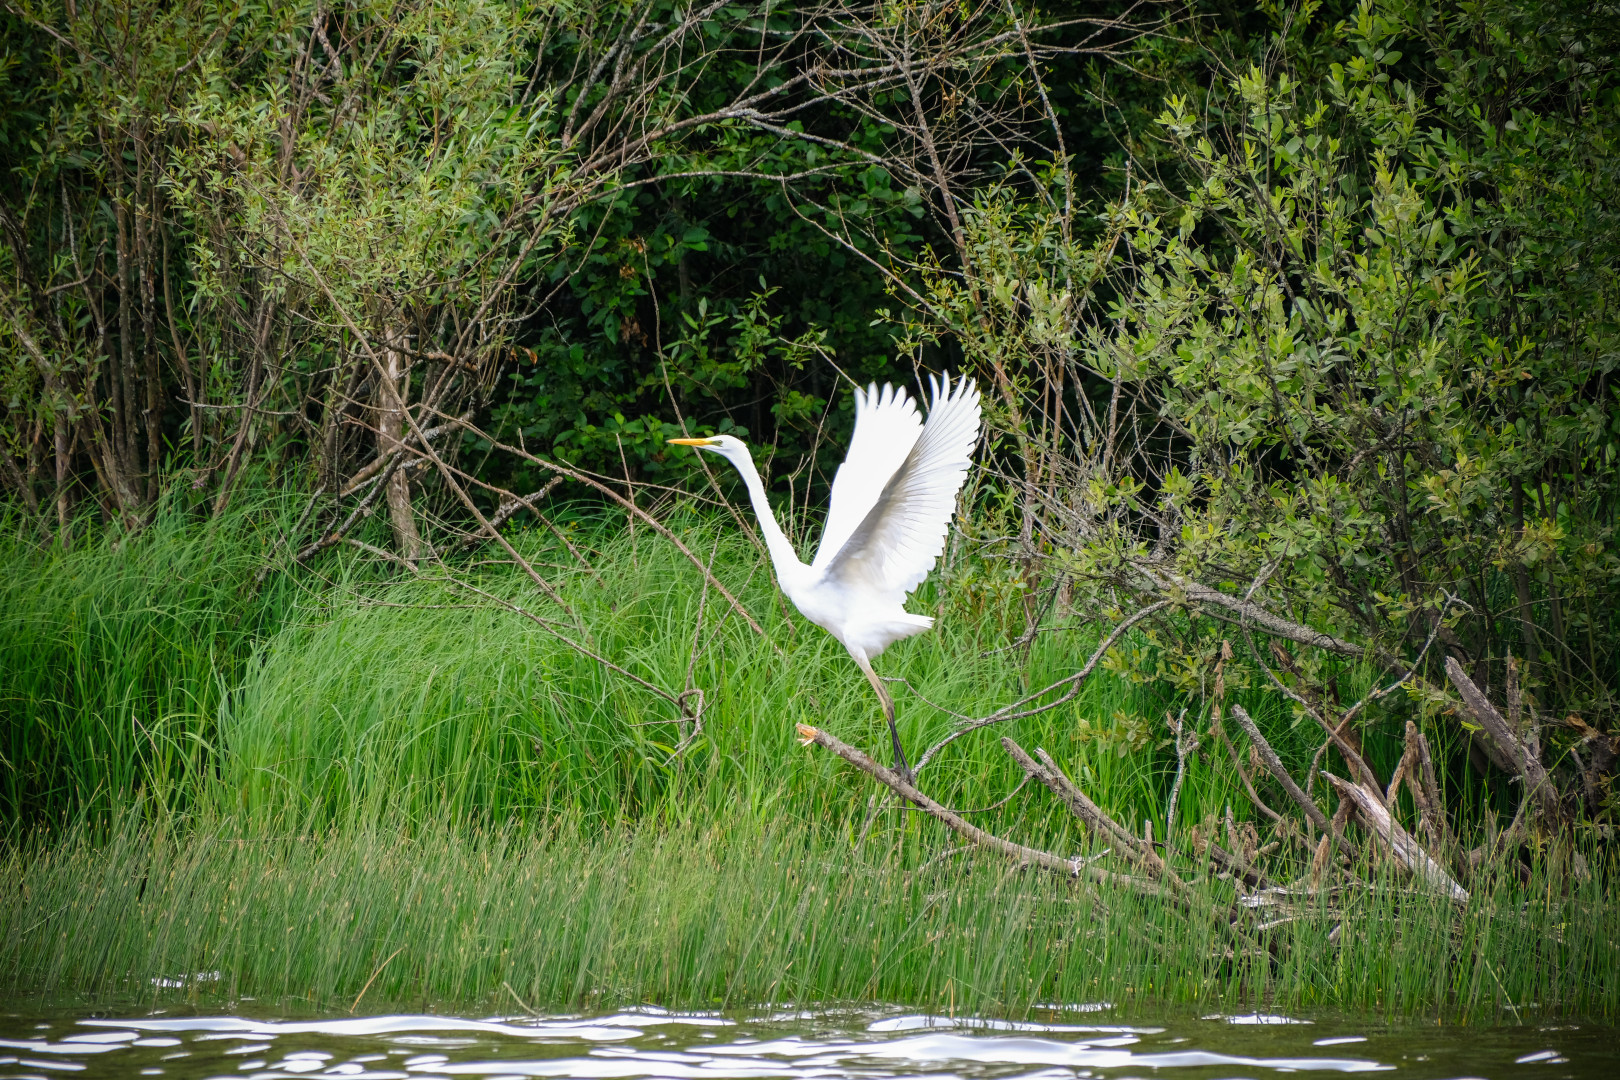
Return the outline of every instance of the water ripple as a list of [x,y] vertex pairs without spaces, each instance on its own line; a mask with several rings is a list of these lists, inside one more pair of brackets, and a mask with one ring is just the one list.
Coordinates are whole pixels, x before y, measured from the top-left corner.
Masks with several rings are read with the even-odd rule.
[[1253,1012],[1176,1018],[1148,1024],[1098,1021],[1131,1019],[1108,1006],[1054,1010],[1045,1021],[926,1015],[890,1009],[826,1011],[786,1008],[745,1015],[673,1012],[649,1007],[604,1014],[474,1018],[405,1014],[308,1019],[221,1015],[135,1015],[122,1018],[57,1016],[40,1023],[17,1013],[0,1018],[0,1080],[56,1076],[149,1076],[175,1080],[281,1080],[324,1076],[349,1080],[426,1080],[457,1077],[691,1078],[697,1080],[967,1077],[1082,1080],[1167,1075],[1193,1080],[1290,1073],[1329,1075],[1391,1071],[1415,1078],[1479,1076],[1594,1077],[1608,1075],[1613,1032],[1581,1027],[1460,1032],[1446,1029],[1378,1029],[1366,1024]]

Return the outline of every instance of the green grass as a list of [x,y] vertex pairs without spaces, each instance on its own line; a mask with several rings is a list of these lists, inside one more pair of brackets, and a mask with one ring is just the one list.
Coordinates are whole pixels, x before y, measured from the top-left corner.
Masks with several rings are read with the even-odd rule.
[[38,549],[24,519],[0,513],[0,820],[11,826],[109,810],[140,789],[170,789],[199,775],[212,761],[215,720],[222,694],[237,680],[257,643],[274,630],[298,586],[289,578],[272,575],[261,586],[254,580],[286,519],[281,499],[252,501],[212,528],[200,523],[172,496],[159,506],[151,526],[133,539],[114,529],[82,529],[73,550]]
[[[0,970],[13,991],[85,993],[123,1000],[222,1002],[244,995],[342,1011],[364,991],[371,1010],[386,1004],[517,1010],[513,995],[535,1009],[608,1008],[635,1001],[708,1008],[786,1002],[890,1001],[943,1011],[1018,1015],[1033,1005],[1100,1001],[1342,1010],[1459,1021],[1574,1013],[1610,1018],[1616,1014],[1612,943],[1619,928],[1602,873],[1564,892],[1547,873],[1528,887],[1494,879],[1461,917],[1446,901],[1412,895],[1392,881],[1350,903],[1338,944],[1328,938],[1342,916],[1316,909],[1232,947],[1211,917],[1186,915],[1155,898],[1096,891],[969,855],[914,872],[938,837],[890,834],[858,851],[826,829],[731,819],[717,826],[619,830],[605,836],[425,826],[413,833],[353,828],[305,839],[243,835],[228,823],[173,833],[129,814],[100,837],[83,832],[0,859],[7,888],[0,896]],[[220,979],[162,991],[150,980],[215,972]],[[1224,905],[1233,898],[1229,884],[1206,880],[1199,889]]]
[[[585,520],[572,527],[591,572],[545,533],[514,534],[564,600],[564,609],[486,551],[464,559],[462,579],[556,624],[555,629],[658,687],[704,691],[703,736],[675,755],[684,729],[672,704],[497,603],[430,575],[409,581],[347,549],[307,571],[258,575],[297,503],[268,497],[206,527],[171,503],[141,537],[84,542],[72,552],[40,552],[13,538],[0,547],[0,744],[7,756],[3,807],[11,838],[1,858],[0,977],[16,992],[251,995],[346,1008],[368,983],[367,1002],[493,1003],[513,995],[547,1008],[651,1000],[675,1006],[878,999],[969,1011],[1018,1013],[1033,1003],[1117,1000],[1256,1002],[1454,1017],[1497,1016],[1512,1008],[1613,1016],[1620,1005],[1606,867],[1579,881],[1542,864],[1529,884],[1482,878],[1465,913],[1391,883],[1351,901],[1337,945],[1327,940],[1340,915],[1316,910],[1241,940],[1153,898],[1093,891],[960,854],[917,874],[952,838],[920,814],[873,804],[873,786],[829,755],[797,745],[794,723],[810,722],[886,758],[887,737],[873,696],[839,645],[783,606],[760,555],[729,523],[676,513],[671,522],[768,631],[755,635],[669,543]],[[1002,732],[1051,751],[1104,807],[1132,829],[1161,816],[1175,766],[1161,718],[1178,700],[1103,671],[1071,705],[954,743],[924,774],[927,790],[957,808],[987,807],[1011,793],[1021,777],[995,740]],[[1002,651],[1016,600],[991,564],[962,563],[913,605],[943,615],[934,631],[896,646],[878,664],[921,695],[897,688],[903,737],[914,752],[952,730],[950,711],[980,715],[1076,667],[1097,640],[1089,627],[1041,635],[1026,656]],[[1190,763],[1175,834],[1186,866],[1192,826],[1254,815],[1218,747]],[[1007,837],[1066,853],[1088,850],[1071,816],[1031,785],[974,822]],[[1316,739],[1260,696],[1244,696],[1301,776]],[[213,970],[223,981],[160,992],[150,980]],[[1231,884],[1208,878],[1198,886],[1223,911],[1235,900]],[[1151,734],[1139,745],[1108,736],[1119,715]]]

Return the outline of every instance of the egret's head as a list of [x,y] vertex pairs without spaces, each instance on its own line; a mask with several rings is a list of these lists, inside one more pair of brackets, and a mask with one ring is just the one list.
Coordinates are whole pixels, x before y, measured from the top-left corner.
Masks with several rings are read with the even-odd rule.
[[731,435],[719,435],[714,437],[672,439],[668,440],[669,444],[695,447],[713,452],[730,460],[735,464],[751,460],[746,444]]

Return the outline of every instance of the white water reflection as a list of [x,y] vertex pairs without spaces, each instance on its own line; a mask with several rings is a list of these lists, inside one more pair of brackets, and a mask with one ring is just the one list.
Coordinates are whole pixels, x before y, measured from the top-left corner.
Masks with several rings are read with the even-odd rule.
[[468,1077],[697,1078],[789,1078],[983,1077],[1028,1080],[1106,1080],[1154,1075],[1199,1080],[1297,1073],[1329,1075],[1391,1071],[1422,1080],[1472,1076],[1602,1076],[1585,1068],[1582,1045],[1611,1045],[1597,1029],[1561,1029],[1549,1045],[1549,1031],[1478,1033],[1344,1030],[1346,1024],[1265,1013],[1232,1013],[1152,1024],[1100,1023],[1099,1009],[1072,1008],[1050,1014],[1049,1022],[923,1015],[890,1010],[829,1012],[788,1008],[740,1016],[644,1008],[593,1016],[467,1018],[405,1014],[325,1019],[273,1019],[231,1015],[64,1018],[39,1026],[13,1014],[0,1023],[0,1080],[57,1076],[157,1076],[172,1080],[267,1080],[316,1077],[392,1080]]

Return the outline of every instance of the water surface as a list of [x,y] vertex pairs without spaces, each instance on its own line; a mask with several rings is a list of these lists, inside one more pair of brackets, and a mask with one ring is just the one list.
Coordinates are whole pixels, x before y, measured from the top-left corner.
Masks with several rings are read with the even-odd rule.
[[13,1006],[0,1013],[0,1079],[81,1077],[247,1078],[342,1077],[352,1080],[426,1080],[461,1077],[703,1078],[972,1077],[1053,1079],[1157,1076],[1172,1080],[1377,1073],[1403,1078],[1604,1078],[1620,1075],[1620,1031],[1572,1023],[1494,1028],[1458,1028],[1263,1014],[1182,1015],[1150,1022],[1104,1005],[1054,1009],[1039,1020],[1024,1022],[926,1016],[891,1009],[680,1013],[644,1007],[602,1015],[501,1016],[484,1018],[405,1014],[303,1018],[257,1010],[249,1000],[228,1014],[194,1014],[183,1010],[69,1011]]

